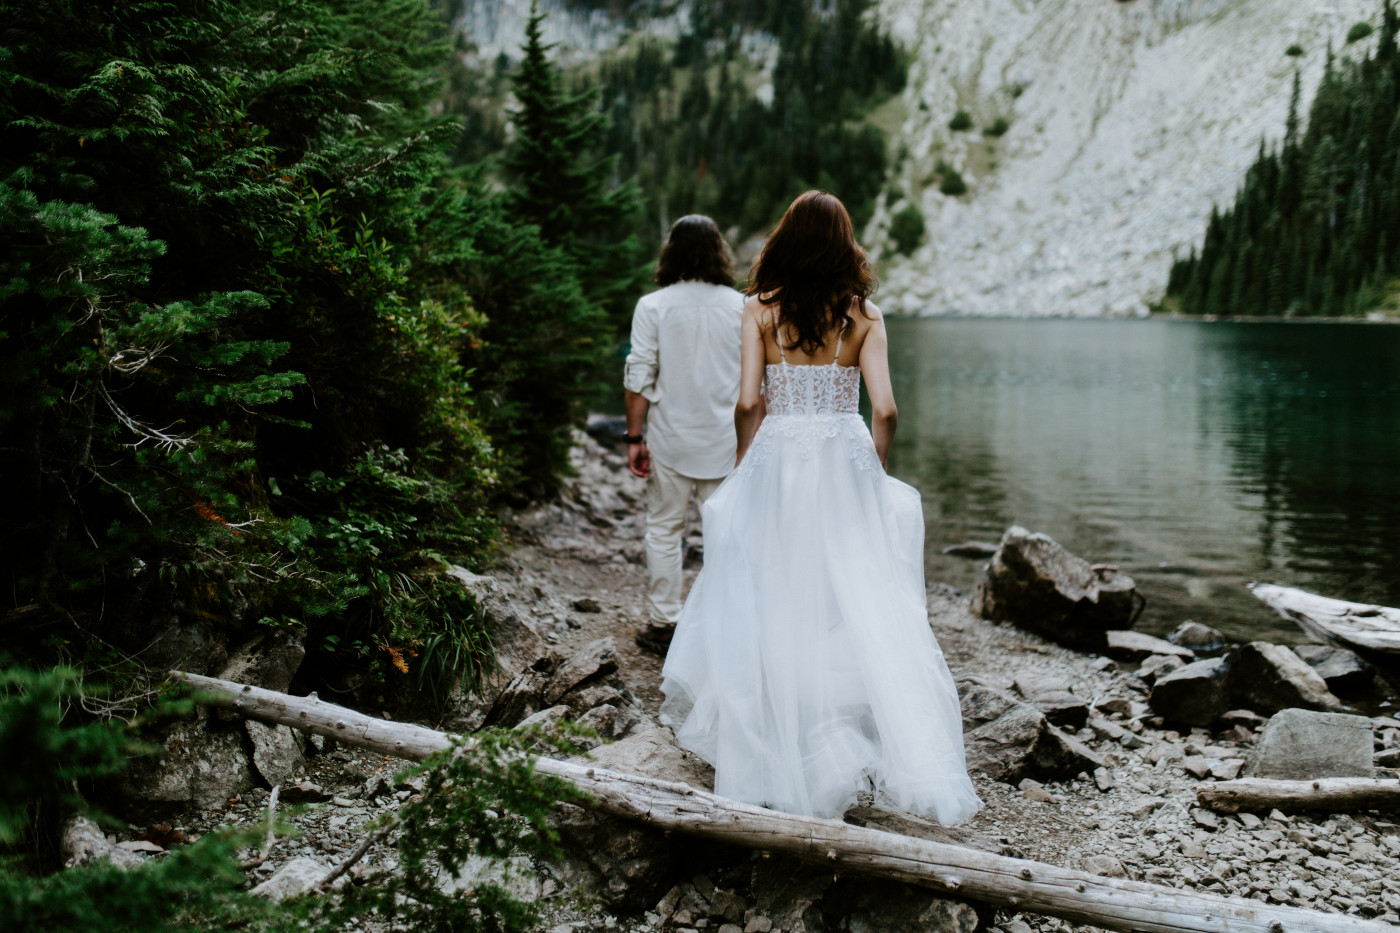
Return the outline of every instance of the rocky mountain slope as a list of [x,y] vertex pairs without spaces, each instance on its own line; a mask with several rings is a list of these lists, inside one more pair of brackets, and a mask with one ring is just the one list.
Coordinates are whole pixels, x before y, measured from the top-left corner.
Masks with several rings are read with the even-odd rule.
[[[1301,71],[1304,109],[1324,70],[1329,42],[1340,51],[1353,23],[1378,20],[1375,0],[983,0],[882,0],[879,10],[894,35],[906,42],[915,58],[902,102],[905,115],[891,144],[908,152],[890,185],[923,210],[929,232],[912,256],[891,260],[884,276],[883,303],[892,311],[925,314],[1096,316],[1143,314],[1161,296],[1174,250],[1183,253],[1200,240],[1212,203],[1229,203],[1263,136],[1273,142],[1282,137],[1294,69]],[[970,191],[958,198],[938,193],[938,162],[961,171]],[[866,234],[873,239],[905,201],[886,202]],[[951,131],[948,122],[960,108],[974,118],[970,131]],[[1000,138],[980,132],[1000,116],[1010,127]],[[1355,55],[1368,44],[1363,40],[1344,49]],[[1303,55],[1286,54],[1297,43]]]
[[[1322,75],[1330,45],[1341,55],[1360,55],[1373,40],[1346,44],[1347,33],[1356,22],[1379,22],[1379,0],[879,0],[875,15],[913,57],[905,92],[872,116],[889,131],[894,168],[864,239],[883,257],[881,306],[896,313],[1026,316],[1141,315],[1161,297],[1173,256],[1199,243],[1212,204],[1229,204],[1261,142],[1282,137],[1294,72],[1301,74],[1303,113]],[[691,7],[685,2],[635,8],[629,20],[560,0],[545,0],[547,36],[566,65],[604,54],[639,29],[671,40],[686,29]],[[457,21],[483,65],[518,47],[530,5],[524,0],[465,0]],[[927,235],[911,256],[895,256],[887,232],[891,216],[912,203],[924,214]],[[959,197],[939,193],[946,169],[959,171],[969,190]],[[960,109],[972,116],[971,128],[955,132],[948,123]],[[1001,119],[1008,128],[999,136],[982,132]]]

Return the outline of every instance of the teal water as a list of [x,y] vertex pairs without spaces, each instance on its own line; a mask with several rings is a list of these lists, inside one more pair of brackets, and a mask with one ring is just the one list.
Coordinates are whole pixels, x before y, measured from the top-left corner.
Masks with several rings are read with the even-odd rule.
[[897,319],[890,321],[891,364],[901,419],[889,470],[921,490],[926,511],[928,579],[971,592],[984,563],[941,555],[943,545],[964,540],[995,540],[1013,523],[1047,534],[1091,562],[1116,564],[1135,578],[1149,602],[1138,629],[1164,634],[1186,618],[1214,625],[1236,639],[1302,640],[1299,632],[1250,596],[1245,584],[1252,580],[1290,585],[1345,600],[1400,604],[1400,327],[1333,323],[1211,323],[1169,320],[1128,321]]

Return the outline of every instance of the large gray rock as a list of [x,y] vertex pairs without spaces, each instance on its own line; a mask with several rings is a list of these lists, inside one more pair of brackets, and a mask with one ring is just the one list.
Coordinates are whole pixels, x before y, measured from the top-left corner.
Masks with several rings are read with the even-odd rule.
[[1110,567],[1096,566],[1066,551],[1047,536],[1014,526],[1005,533],[973,600],[973,611],[984,618],[1013,624],[1066,645],[1086,650],[1103,649],[1108,629],[1127,629],[1133,624],[1139,600],[1133,579]]
[[305,760],[302,753],[302,746],[293,730],[284,725],[269,725],[252,719],[243,723],[252,744],[252,761],[255,769],[270,786],[287,784],[293,776],[305,771]]
[[1376,685],[1375,668],[1350,650],[1328,645],[1304,644],[1292,647],[1295,654],[1317,672],[1332,693],[1340,697],[1366,697],[1375,692]]
[[[583,886],[619,909],[642,909],[653,905],[673,882],[676,865],[690,854],[696,843],[673,838],[653,827],[567,805],[560,807],[551,821],[559,833],[564,854],[552,866],[567,886]],[[704,790],[713,788],[713,771],[703,760],[677,747],[668,729],[651,729],[595,750],[585,760],[601,768],[682,783]]]
[[492,721],[512,725],[529,715],[548,706],[539,695],[553,670],[557,660],[531,622],[519,608],[507,589],[496,578],[477,575],[461,567],[452,566],[446,571],[471,593],[481,613],[494,650],[496,667],[484,677],[476,690],[469,692],[458,686],[452,691],[443,718],[443,727],[456,732],[473,732],[487,723],[503,694],[510,690],[512,694]]
[[1321,677],[1287,647],[1263,642],[1250,642],[1234,652],[1231,667],[1229,690],[1235,705],[1242,706],[1267,714],[1290,708],[1336,711],[1342,708],[1340,700],[1332,694]]
[[463,890],[470,891],[485,885],[493,885],[505,890],[519,901],[532,902],[540,898],[542,889],[541,882],[528,858],[519,855],[508,859],[493,859],[470,853],[455,875],[440,869],[437,885],[444,894],[451,895]]
[[166,818],[191,807],[206,809],[222,807],[228,799],[256,786],[259,782],[252,770],[242,722],[224,725],[203,716],[196,719],[177,722],[166,735],[159,754],[135,759],[114,787],[117,793],[115,803],[132,822],[153,821]]
[[1229,709],[1228,678],[1230,663],[1226,657],[1196,661],[1177,670],[1157,677],[1149,697],[1149,705],[1153,712],[1170,722],[1207,727]]
[[153,671],[179,670],[198,674],[211,675],[221,671],[228,658],[228,638],[221,627],[210,620],[195,618],[174,623],[163,629],[141,652],[141,662]]
[[1256,744],[1247,767],[1247,774],[1252,777],[1286,780],[1310,780],[1329,777],[1375,777],[1372,751],[1373,741],[1371,721],[1366,717],[1298,709],[1285,709],[1275,714],[1268,722]]
[[1054,727],[1040,711],[996,689],[967,678],[958,683],[963,718],[964,738],[968,769],[1012,784],[1025,777],[1047,780],[1058,780],[1103,766],[1103,760],[1085,746]]
[[[250,893],[276,902],[303,894],[319,883],[331,869],[328,865],[308,856],[300,856],[290,860],[284,864],[269,878],[252,889]],[[342,876],[341,882],[348,880],[348,876]]]
[[301,626],[284,626],[262,632],[237,646],[230,652],[219,677],[239,683],[247,684],[286,693],[305,656],[306,629]]
[[600,768],[624,773],[641,775],[667,781],[687,784],[699,790],[712,791],[714,779],[714,769],[701,758],[677,746],[669,729],[653,728],[632,735],[620,741],[601,747],[590,754],[586,760]]
[[559,665],[543,691],[543,699],[546,705],[552,705],[567,693],[582,684],[610,674],[617,670],[616,651],[612,637],[604,637],[589,644]]
[[1014,685],[1017,691],[1033,706],[1045,715],[1051,724],[1058,726],[1068,726],[1075,729],[1081,728],[1088,719],[1089,712],[1088,701],[1072,693],[1070,681],[1066,678],[1029,672],[1023,672],[1017,676]]

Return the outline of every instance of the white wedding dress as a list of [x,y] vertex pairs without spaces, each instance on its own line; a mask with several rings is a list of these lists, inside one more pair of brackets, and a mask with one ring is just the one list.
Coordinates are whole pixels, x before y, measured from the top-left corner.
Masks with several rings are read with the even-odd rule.
[[946,662],[928,624],[923,575],[923,520],[919,493],[884,472],[858,407],[860,370],[856,366],[791,364],[784,362],[765,367],[765,417],[741,464],[703,505],[704,565],[683,610],[663,671],[663,718],[675,727],[677,741],[716,767],[716,794],[797,814],[838,818],[867,789],[880,792],[899,808],[954,825],[982,806],[966,773],[959,700]]

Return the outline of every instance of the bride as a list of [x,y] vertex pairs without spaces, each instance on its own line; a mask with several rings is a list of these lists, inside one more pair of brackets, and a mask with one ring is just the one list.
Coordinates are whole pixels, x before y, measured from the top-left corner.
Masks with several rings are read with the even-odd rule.
[[[886,332],[880,312],[868,299],[875,281],[843,204],[830,194],[809,191],[792,202],[753,267],[743,319],[741,393],[736,412],[738,466],[703,506],[705,564],[681,615],[663,672],[663,716],[676,727],[677,741],[716,767],[716,794],[798,814],[838,818],[862,791],[875,790],[901,809],[951,824],[969,818],[981,805],[966,772],[959,701],[947,665],[928,624],[923,575],[923,519],[919,493],[883,471],[897,419],[888,368]],[[873,415],[873,438],[858,412],[859,381],[863,373]]]

